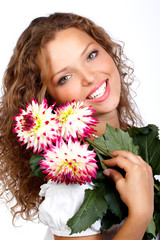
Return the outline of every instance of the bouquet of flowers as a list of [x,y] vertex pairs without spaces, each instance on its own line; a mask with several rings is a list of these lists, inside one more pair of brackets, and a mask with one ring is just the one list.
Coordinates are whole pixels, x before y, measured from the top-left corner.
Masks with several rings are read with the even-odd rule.
[[[89,189],[85,190],[85,197],[81,206],[77,212],[72,218],[68,220],[67,224],[71,229],[71,234],[80,232],[90,227],[96,220],[101,219],[101,232],[105,231],[115,224],[118,224],[127,217],[127,208],[120,198],[119,194],[116,189],[113,181],[103,175],[103,171],[106,167],[103,163],[104,159],[113,157],[108,153],[117,150],[125,150],[139,155],[152,167],[153,175],[160,175],[160,143],[157,126],[151,124],[142,128],[133,127],[125,131],[118,129],[114,129],[107,124],[105,133],[93,142],[90,138],[95,131],[93,127],[99,122],[92,116],[95,111],[90,107],[83,107],[83,102],[77,102],[67,103],[57,108],[54,103],[49,108],[45,99],[40,105],[34,100],[26,106],[25,110],[21,109],[19,114],[14,117],[16,122],[13,131],[17,134],[18,140],[22,145],[26,144],[26,148],[33,148],[33,155],[30,160],[30,164],[32,172],[30,176],[46,177],[46,178],[56,182],[65,182],[67,185],[76,183],[83,184],[87,182],[94,182],[93,190]],[[155,238],[160,229],[160,182],[154,177],[155,184],[154,201],[155,207],[153,217],[147,229],[143,239],[149,240]]]

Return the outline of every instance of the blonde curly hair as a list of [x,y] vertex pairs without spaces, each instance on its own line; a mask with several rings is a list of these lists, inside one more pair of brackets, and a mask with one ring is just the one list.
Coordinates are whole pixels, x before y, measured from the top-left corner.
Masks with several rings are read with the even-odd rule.
[[128,60],[125,56],[121,45],[113,41],[105,31],[90,20],[84,17],[69,13],[55,13],[47,17],[41,17],[34,19],[22,34],[19,39],[4,75],[3,84],[3,95],[1,99],[0,106],[0,173],[2,185],[1,193],[9,193],[7,200],[9,202],[14,198],[16,201],[12,208],[13,219],[19,215],[26,220],[32,220],[37,214],[39,205],[42,200],[39,195],[40,186],[47,181],[46,179],[35,177],[27,177],[30,175],[31,171],[29,164],[29,160],[32,154],[31,150],[26,150],[25,146],[21,146],[17,141],[16,135],[12,131],[14,127],[14,122],[13,117],[19,112],[19,108],[23,108],[34,98],[40,103],[43,98],[47,98],[49,105],[53,101],[47,92],[47,88],[45,82],[45,73],[44,69],[47,69],[44,52],[46,44],[53,39],[57,32],[70,27],[74,27],[86,32],[102,46],[110,55],[113,59],[117,67],[120,74],[122,87],[120,101],[117,109],[118,111],[121,129],[125,129],[133,125],[136,125],[141,123],[139,116],[135,113],[133,100],[130,91],[130,86],[134,80],[133,69],[127,65]]

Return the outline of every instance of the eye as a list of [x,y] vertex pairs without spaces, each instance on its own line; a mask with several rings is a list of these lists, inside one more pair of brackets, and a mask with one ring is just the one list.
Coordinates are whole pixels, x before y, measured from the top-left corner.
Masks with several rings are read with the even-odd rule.
[[58,85],[62,85],[66,83],[71,77],[70,75],[65,75],[67,76],[63,76],[63,77],[59,79],[58,84]]
[[98,52],[98,50],[93,50],[95,51],[92,51],[89,55],[87,59],[89,61],[93,59],[97,56]]

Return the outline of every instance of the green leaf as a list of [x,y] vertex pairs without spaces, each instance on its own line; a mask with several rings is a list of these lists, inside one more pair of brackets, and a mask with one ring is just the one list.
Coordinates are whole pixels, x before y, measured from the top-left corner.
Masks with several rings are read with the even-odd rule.
[[159,231],[160,233],[160,212],[155,212],[154,216],[154,220],[156,227],[156,233],[157,235]]
[[[88,138],[84,139],[94,148],[97,154],[99,153],[99,152],[107,157],[112,158],[113,156],[106,150],[99,145],[101,144],[96,144],[94,140],[94,142],[92,141]],[[99,139],[101,139],[100,137]]]
[[102,219],[106,212],[108,207],[108,205],[104,197],[104,189],[103,187],[101,188],[95,188],[92,190],[89,189],[85,190],[85,198],[80,208],[77,212],[72,218],[68,220],[67,224],[71,229],[71,234],[80,232],[87,229],[88,228],[95,222],[99,219]]
[[103,162],[104,158],[101,156],[102,155],[98,153],[98,150],[97,153],[97,155],[101,165],[102,169],[107,169],[107,167]]
[[107,210],[107,212],[105,216],[103,217],[101,225],[101,230],[100,228],[101,232],[102,232],[106,231],[114,225],[116,224],[120,224],[120,222],[121,222],[119,218],[114,215],[110,210]]
[[[130,128],[128,132],[130,132],[129,133],[131,137],[132,135],[134,144],[138,144],[139,146],[139,155],[151,166],[153,171],[153,175],[159,175],[160,173],[160,142],[158,134],[158,127],[150,124],[145,127],[141,128],[135,128],[137,127]],[[144,239],[153,239],[160,230],[160,183],[158,180],[154,179],[154,184],[155,188],[154,195],[154,213],[153,218],[149,225],[145,234]]]
[[152,124],[148,124],[147,126],[141,128],[137,127],[132,127],[127,130],[129,133],[129,135],[133,138],[137,135],[141,134],[143,135],[147,135],[150,131],[154,132],[155,137],[159,138],[158,137],[158,128],[157,126]]
[[143,128],[138,128],[134,127],[129,130],[130,135],[134,137],[134,139],[133,137],[134,144],[139,146],[139,155],[152,167],[154,176],[155,175],[160,175],[160,141],[158,138],[158,130],[157,126],[153,125],[149,125]]
[[154,180],[155,189],[154,194],[154,203],[156,204],[155,207],[158,205],[159,207],[159,212],[160,210],[160,181],[155,179]]
[[122,201],[118,192],[116,189],[115,184],[111,179],[107,178],[106,177],[105,186],[105,198],[108,203],[108,207],[113,214],[117,217],[118,217],[120,221],[126,217],[127,217],[128,211],[126,206]]
[[145,233],[142,240],[155,240],[157,239],[153,238],[153,235],[149,233],[146,233],[145,231]]
[[146,232],[152,234],[154,238],[155,236],[156,238],[156,228],[155,223],[153,219],[153,216],[147,228]]
[[[95,143],[99,145],[103,148],[110,152],[117,150],[125,150],[129,152],[133,152],[134,154],[138,154],[138,146],[136,146],[133,144],[133,140],[130,136],[129,133],[124,131],[120,129],[115,129],[111,127],[108,123],[106,129],[105,134],[104,134],[99,138],[95,140]],[[103,152],[99,151],[100,154],[103,154],[101,153]],[[96,150],[98,151],[97,148]]]
[[[108,179],[104,177],[102,171],[105,167],[102,162],[106,157],[105,151],[111,152],[117,150],[123,150],[131,152],[135,154],[139,154],[144,160],[150,164],[153,170],[153,175],[160,175],[160,141],[158,138],[158,128],[154,125],[149,125],[143,128],[139,128],[133,127],[126,131],[123,131],[119,129],[114,130],[112,127],[107,124],[106,133],[93,142],[97,144],[96,146],[90,142],[90,146],[94,147],[95,150],[99,159],[97,175],[97,179],[93,180],[94,185],[96,189],[85,191],[85,199],[77,213],[67,222],[68,225],[71,229],[71,234],[74,233],[80,232],[87,229],[89,227],[98,219],[102,219],[101,231],[105,231],[113,225],[121,222],[127,215],[127,208],[121,200],[119,195],[115,187],[113,181],[111,184]],[[155,208],[153,218],[148,227],[143,239],[148,240],[152,239],[157,233],[157,231],[160,231],[160,187],[160,183],[155,180],[155,189],[154,198]],[[98,144],[100,148],[97,146]]]
[[41,169],[40,168],[39,161],[45,158],[39,154],[33,154],[30,160],[30,166],[32,170],[32,172],[29,177],[34,176],[44,177],[45,175],[43,174]]
[[154,178],[154,184],[155,188],[159,193],[160,191],[160,181]]

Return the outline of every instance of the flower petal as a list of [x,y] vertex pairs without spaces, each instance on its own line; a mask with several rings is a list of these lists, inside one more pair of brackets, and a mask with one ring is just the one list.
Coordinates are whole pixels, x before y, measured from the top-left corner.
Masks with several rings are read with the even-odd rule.
[[[46,150],[46,152],[43,156],[45,157],[45,159],[40,161],[40,165],[43,173],[47,174],[46,177],[58,183],[59,182],[65,182],[66,184],[73,183],[85,184],[87,182],[91,182],[91,177],[96,178],[96,170],[98,167],[96,163],[97,162],[95,159],[96,154],[95,154],[94,150],[90,151],[87,149],[88,145],[89,144],[85,144],[81,145],[79,141],[75,141],[74,143],[70,137],[67,144],[61,138],[58,142],[57,140],[56,147],[52,145],[50,149]],[[84,153],[82,155],[78,154],[80,153]]]
[[58,126],[56,123],[55,118],[55,114],[52,113],[53,106],[48,107],[46,98],[42,102],[39,106],[37,102],[37,101],[32,99],[32,103],[30,103],[26,106],[26,110],[20,109],[20,114],[17,114],[14,118],[15,122],[16,121],[15,125],[15,129],[14,127],[13,132],[17,133],[17,136],[22,143],[22,145],[27,144],[26,148],[33,148],[33,152],[39,151],[37,152],[39,152],[44,149],[51,145],[54,140],[55,142],[58,136]]
[[73,99],[72,104],[68,102],[61,106],[57,108],[56,109],[56,116],[57,124],[59,125],[60,129],[60,133],[62,137],[66,140],[68,140],[71,135],[74,140],[78,139],[78,135],[82,137],[82,138],[86,137],[90,137],[91,134],[95,131],[92,126],[95,126],[98,122],[98,120],[90,116],[94,114],[95,110],[89,108],[92,106],[87,107],[83,107],[83,105],[84,101],[80,102],[81,101],[75,102]]

